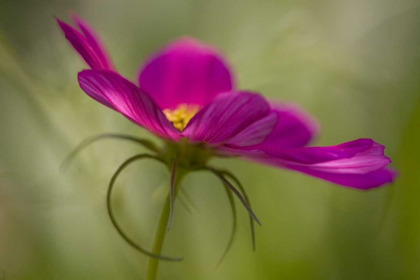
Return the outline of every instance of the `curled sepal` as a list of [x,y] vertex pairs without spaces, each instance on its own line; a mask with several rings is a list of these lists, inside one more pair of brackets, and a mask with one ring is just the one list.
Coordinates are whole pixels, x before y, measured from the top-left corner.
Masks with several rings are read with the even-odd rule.
[[145,154],[139,154],[128,159],[122,163],[112,177],[108,187],[107,198],[107,208],[109,216],[114,226],[118,232],[122,237],[128,244],[142,253],[150,257],[162,260],[171,261],[181,261],[184,257],[169,257],[155,254],[145,249],[139,245],[126,235],[118,223],[114,214],[112,210],[112,205],[111,200],[112,192],[115,182],[122,171],[130,164],[134,162],[139,160],[148,158],[149,159],[153,159],[165,163],[158,157],[153,155]]
[[251,208],[248,204],[244,198],[236,188],[217,170],[213,168],[209,167],[207,167],[207,171],[208,170],[218,177],[222,182],[224,184],[229,187],[231,191],[235,194],[244,206],[253,219],[260,225],[261,225],[261,223],[254,213]]
[[136,137],[130,135],[122,134],[100,134],[88,138],[84,140],[66,157],[61,166],[62,169],[65,169],[68,165],[83,149],[97,141],[110,138],[112,139],[127,140],[139,144],[144,147],[156,153],[160,152],[159,148],[152,142],[149,140]]
[[[245,190],[245,189],[239,180],[234,174],[229,171],[225,170],[218,171],[226,177],[228,177],[235,182],[235,183],[238,187],[242,193],[246,201],[251,208],[251,204],[248,196]],[[254,221],[251,215],[249,217],[250,222],[251,238],[253,251],[257,250],[256,249],[256,243],[255,232]]]
[[237,212],[236,210],[234,198],[230,189],[225,183],[224,186],[228,197],[231,208],[232,214],[232,228],[230,237],[228,243],[224,252],[220,260],[216,266],[216,268],[218,268],[226,256],[228,252],[229,252],[234,240],[235,234],[236,236],[237,222]]

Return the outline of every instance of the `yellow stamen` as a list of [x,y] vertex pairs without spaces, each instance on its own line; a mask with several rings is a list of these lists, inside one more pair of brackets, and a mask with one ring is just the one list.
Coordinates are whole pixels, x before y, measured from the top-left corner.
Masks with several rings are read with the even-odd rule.
[[175,109],[174,110],[168,109],[163,110],[163,112],[169,121],[173,124],[175,128],[181,131],[185,128],[188,123],[192,118],[198,111],[200,106],[194,105],[181,104]]

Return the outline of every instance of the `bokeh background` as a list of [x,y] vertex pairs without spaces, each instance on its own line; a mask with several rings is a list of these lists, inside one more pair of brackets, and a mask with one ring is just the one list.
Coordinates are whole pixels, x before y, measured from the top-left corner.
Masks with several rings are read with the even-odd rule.
[[[261,92],[264,96],[286,102],[297,103],[315,116],[323,127],[315,145],[331,145],[363,137],[372,138],[384,145],[400,176],[394,184],[366,192],[341,187],[300,174],[258,165],[238,160],[214,160],[212,164],[229,168],[243,181],[263,226],[257,228],[257,251],[252,253],[247,212],[237,203],[239,218],[238,234],[231,251],[219,268],[215,267],[228,241],[231,224],[231,215],[223,187],[210,174],[200,173],[189,176],[183,186],[193,201],[188,208],[177,202],[173,226],[165,242],[164,251],[167,255],[184,255],[183,263],[160,263],[159,279],[268,279],[420,279],[420,2],[416,0],[289,1],[247,0],[155,0],[14,1],[0,0],[0,279],[144,279],[147,258],[135,251],[122,240],[109,221],[105,205],[106,186],[112,174],[121,162],[142,149],[132,144],[109,140],[90,147],[63,173],[59,167],[66,155],[83,139],[102,132],[121,132],[155,139],[122,117],[88,98],[78,87],[76,73],[86,67],[65,40],[55,21],[54,15],[66,21],[71,10],[86,19],[100,35],[118,68],[126,77],[133,79],[140,63],[148,54],[179,36],[190,35],[215,46],[225,53],[234,68],[240,88]],[[156,163],[147,162],[132,165],[119,180],[114,198],[117,215],[124,227],[138,242],[150,247],[160,211],[167,193],[168,173]]]

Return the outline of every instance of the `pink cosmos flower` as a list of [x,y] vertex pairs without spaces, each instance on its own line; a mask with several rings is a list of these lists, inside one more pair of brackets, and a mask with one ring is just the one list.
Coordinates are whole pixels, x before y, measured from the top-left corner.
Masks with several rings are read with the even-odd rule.
[[[100,103],[118,112],[141,127],[164,139],[167,146],[160,154],[164,162],[171,166],[173,171],[181,161],[192,169],[207,168],[229,185],[223,173],[207,166],[208,158],[220,156],[237,156],[252,161],[299,172],[343,186],[364,190],[374,188],[393,181],[396,173],[387,167],[391,161],[384,154],[384,147],[370,139],[360,139],[328,147],[306,147],[318,132],[317,121],[296,106],[269,102],[260,94],[238,89],[235,83],[233,74],[228,64],[219,52],[210,46],[188,37],[177,39],[150,56],[141,66],[137,79],[134,83],[118,74],[105,50],[92,30],[80,19],[74,16],[73,21],[80,31],[58,20],[60,26],[68,40],[91,69],[79,72],[78,79],[81,88],[89,96]],[[235,192],[248,208],[251,215],[255,218],[246,201],[239,193]]]

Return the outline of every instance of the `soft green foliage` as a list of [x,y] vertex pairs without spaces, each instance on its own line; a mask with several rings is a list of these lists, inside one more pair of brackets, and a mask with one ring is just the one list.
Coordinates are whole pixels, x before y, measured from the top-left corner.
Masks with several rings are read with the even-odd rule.
[[[183,35],[190,35],[218,47],[230,60],[240,87],[260,92],[269,98],[298,103],[319,119],[323,129],[316,144],[331,145],[363,137],[372,138],[386,146],[386,151],[400,175],[395,184],[367,192],[343,188],[299,174],[232,159],[211,160],[211,165],[232,170],[243,183],[255,212],[264,226],[256,226],[257,250],[253,252],[250,240],[248,214],[236,200],[238,218],[237,235],[230,251],[221,265],[215,268],[229,241],[231,228],[231,209],[225,191],[218,179],[205,172],[195,173],[185,179],[183,187],[197,209],[189,212],[177,199],[171,231],[167,235],[163,250],[164,255],[186,257],[182,263],[160,262],[159,279],[181,280],[268,279],[420,279],[420,8],[417,0],[293,1],[178,0],[136,1],[87,0],[83,1],[14,1],[0,0],[0,279],[40,279],[47,280],[102,279],[143,279],[148,259],[134,250],[121,239],[107,216],[106,203],[107,185],[113,173],[124,160],[145,150],[137,145],[117,140],[105,140],[87,148],[65,172],[60,172],[60,165],[68,153],[85,138],[101,133],[122,133],[157,140],[121,116],[88,98],[78,87],[76,75],[84,66],[62,36],[53,16],[65,19],[71,10],[85,18],[101,36],[119,70],[128,78],[133,78],[139,64],[148,54],[171,40]],[[151,248],[154,233],[169,187],[167,170],[156,162],[134,163],[119,177],[113,197],[114,212],[124,229],[138,242]],[[162,193],[160,184],[168,186]]]

